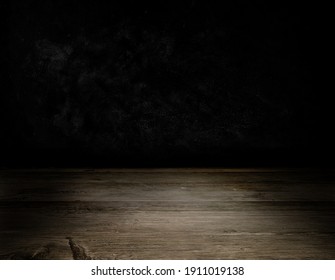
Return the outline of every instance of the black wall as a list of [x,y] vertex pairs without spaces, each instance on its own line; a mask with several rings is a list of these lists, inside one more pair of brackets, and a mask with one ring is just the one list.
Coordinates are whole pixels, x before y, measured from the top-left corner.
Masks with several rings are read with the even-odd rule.
[[1,161],[1,166],[179,166],[322,165],[334,156],[332,129],[333,117],[330,93],[323,85],[320,62],[324,57],[323,37],[327,32],[321,21],[323,10],[314,6],[259,6],[252,4],[216,5],[198,1],[169,1],[150,3],[139,1],[135,4],[129,1],[37,1],[15,0],[5,5],[6,22],[5,26],[6,36],[3,63],[6,68],[5,80],[1,96]]

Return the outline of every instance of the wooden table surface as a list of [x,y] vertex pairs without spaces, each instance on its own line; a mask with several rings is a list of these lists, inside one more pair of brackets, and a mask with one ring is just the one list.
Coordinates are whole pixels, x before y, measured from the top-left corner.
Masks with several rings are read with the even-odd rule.
[[293,169],[204,169],[72,169],[8,170],[0,170],[0,259],[335,259],[335,170]]

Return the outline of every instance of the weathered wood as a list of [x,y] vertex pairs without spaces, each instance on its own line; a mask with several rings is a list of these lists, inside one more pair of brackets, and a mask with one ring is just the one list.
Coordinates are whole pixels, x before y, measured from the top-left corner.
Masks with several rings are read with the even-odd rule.
[[335,173],[331,170],[279,169],[110,169],[88,170],[71,169],[19,170],[0,170],[0,259],[6,259],[156,259],[335,259]]

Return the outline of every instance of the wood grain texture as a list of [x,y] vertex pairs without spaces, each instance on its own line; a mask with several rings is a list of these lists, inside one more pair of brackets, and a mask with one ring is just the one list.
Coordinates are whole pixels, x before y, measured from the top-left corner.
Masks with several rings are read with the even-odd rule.
[[6,259],[335,259],[335,170],[289,169],[202,169],[74,169],[0,170],[0,259]]

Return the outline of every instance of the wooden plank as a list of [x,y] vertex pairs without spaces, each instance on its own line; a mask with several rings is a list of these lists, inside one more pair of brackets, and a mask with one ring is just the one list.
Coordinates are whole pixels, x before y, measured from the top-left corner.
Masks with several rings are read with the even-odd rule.
[[248,170],[206,169],[136,170],[81,170],[1,170],[0,175],[0,236],[1,240],[0,258],[49,259],[91,258],[98,259],[335,259],[335,177],[333,171],[311,170],[266,170],[262,169]]

